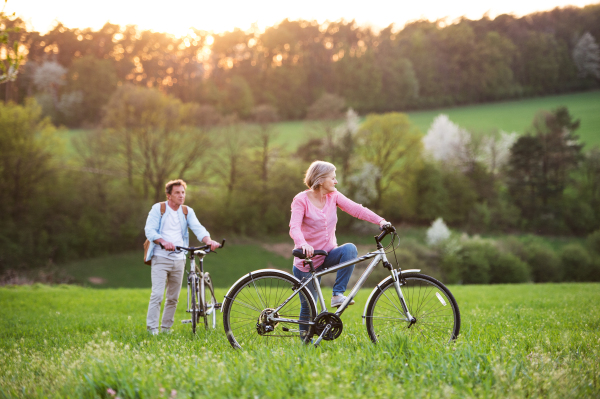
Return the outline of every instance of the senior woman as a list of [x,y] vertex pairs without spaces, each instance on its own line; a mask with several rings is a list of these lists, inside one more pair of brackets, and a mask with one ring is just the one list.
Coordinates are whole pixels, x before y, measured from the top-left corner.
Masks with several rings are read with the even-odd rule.
[[[359,204],[354,202],[346,197],[334,187],[337,183],[335,166],[329,162],[315,161],[310,166],[306,172],[304,182],[308,188],[294,197],[291,207],[290,234],[295,244],[295,248],[301,248],[308,257],[312,257],[315,249],[328,251],[328,256],[315,256],[312,263],[317,270],[357,258],[357,250],[354,244],[349,243],[338,246],[335,234],[337,221],[337,207],[355,217],[382,226],[387,223],[385,219]],[[331,307],[339,307],[347,297],[343,296],[355,265],[353,265],[337,271],[331,302]],[[299,258],[294,258],[293,274],[299,279],[310,276],[309,270]],[[308,317],[309,311],[307,304],[301,299],[301,310],[300,319],[305,321]],[[314,298],[317,299],[316,289],[312,283],[307,285]],[[350,305],[354,304],[353,300]]]

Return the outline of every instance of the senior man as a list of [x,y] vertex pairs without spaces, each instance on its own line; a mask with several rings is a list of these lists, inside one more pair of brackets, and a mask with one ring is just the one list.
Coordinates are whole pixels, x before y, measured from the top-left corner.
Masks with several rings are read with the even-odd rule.
[[[169,181],[164,188],[167,196],[166,206],[157,203],[152,206],[145,225],[145,234],[150,243],[145,260],[151,262],[151,269],[152,291],[150,298],[147,316],[147,329],[151,335],[157,335],[159,331],[160,308],[166,286],[166,300],[162,318],[161,329],[162,333],[169,333],[174,321],[174,317],[181,288],[186,260],[184,252],[174,253],[176,246],[189,246],[189,238],[188,227],[192,230],[198,239],[211,247],[211,251],[217,249],[220,244],[212,240],[207,230],[199,222],[192,208],[183,205],[185,198],[187,185],[182,179]],[[163,248],[158,244],[162,244]]]

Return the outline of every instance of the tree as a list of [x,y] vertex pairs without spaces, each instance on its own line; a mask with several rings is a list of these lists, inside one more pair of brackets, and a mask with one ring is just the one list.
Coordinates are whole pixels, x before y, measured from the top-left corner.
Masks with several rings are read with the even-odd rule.
[[573,60],[579,72],[579,76],[584,78],[590,76],[600,79],[600,48],[592,35],[588,32],[585,32],[577,42],[573,50]]
[[55,61],[49,61],[43,63],[35,69],[33,80],[34,83],[39,90],[50,95],[55,110],[58,106],[59,100],[59,88],[66,83],[64,78],[67,71],[67,69]]
[[262,209],[263,215],[266,211],[268,202],[268,194],[269,172],[273,159],[273,153],[272,142],[277,133],[273,125],[279,118],[277,111],[273,106],[267,105],[261,105],[254,108],[252,112],[252,121],[257,125],[258,151],[258,162],[260,166],[260,179],[262,183],[262,194],[263,204]]
[[117,87],[117,76],[110,60],[98,59],[92,56],[85,56],[85,57],[75,60],[69,69],[67,79],[67,83],[65,89],[68,92],[80,92],[82,97],[81,106],[78,110],[79,119],[93,123],[98,122],[101,116],[102,107],[106,104]]
[[334,133],[335,126],[339,123],[338,121],[343,118],[344,114],[343,112],[346,103],[344,99],[336,94],[325,93],[308,108],[308,112],[306,118],[307,120],[320,121],[321,123],[313,125],[315,129],[324,130],[326,143],[325,143],[328,155],[333,160],[336,156],[335,152]]
[[149,198],[149,190],[153,191],[152,199],[157,203],[164,194],[164,185],[167,180],[174,178],[184,178],[186,173],[193,167],[198,165],[198,161],[210,148],[207,132],[192,125],[184,123],[184,109],[180,101],[161,93],[157,90],[126,85],[119,88],[108,102],[102,123],[117,145],[122,167],[126,172],[130,185],[134,185],[134,177],[142,185],[144,198]]
[[533,126],[528,134],[519,138],[511,149],[507,175],[509,189],[516,203],[526,218],[534,220],[542,214],[550,215],[553,219],[560,215],[562,206],[561,200],[563,192],[569,180],[569,174],[579,164],[581,157],[580,153],[582,146],[578,143],[578,139],[574,132],[579,126],[579,120],[574,120],[565,107],[560,107],[552,112],[540,112],[534,120]]
[[[4,7],[8,0],[4,0],[4,5],[2,11],[0,11],[0,23],[2,24],[2,28],[0,28],[0,49],[3,54],[0,64],[0,83],[5,83],[12,82],[16,80],[20,65],[23,60],[23,56],[20,50],[20,37],[14,37],[16,36],[20,36],[21,26],[18,26],[23,22],[19,19],[10,20],[8,16],[4,12]],[[11,17],[14,17],[14,12]]]
[[357,133],[358,151],[364,161],[373,165],[379,172],[379,176],[375,179],[376,197],[373,202],[375,209],[380,209],[384,196],[393,184],[405,185],[411,182],[415,171],[418,170],[422,147],[421,140],[421,135],[418,130],[412,126],[406,114],[398,113],[389,113],[380,115],[369,114]]
[[[55,136],[56,130],[47,118],[43,118],[41,109],[32,98],[23,106],[10,103],[0,105],[0,177],[0,205],[3,215],[0,221],[0,271],[32,263],[43,263],[49,258],[45,257],[53,251],[52,246],[45,245],[44,237],[48,235],[48,231],[42,228],[44,221],[39,219],[47,201],[48,192],[56,189],[56,166],[53,155],[60,145]],[[36,248],[36,259],[26,255],[32,248]]]

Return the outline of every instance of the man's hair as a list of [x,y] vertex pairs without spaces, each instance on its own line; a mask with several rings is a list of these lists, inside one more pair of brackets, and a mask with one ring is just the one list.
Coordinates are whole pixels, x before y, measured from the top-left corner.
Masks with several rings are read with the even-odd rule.
[[328,162],[322,161],[314,161],[309,167],[304,178],[304,182],[308,188],[312,189],[316,189],[322,184],[324,177],[325,179],[328,175],[336,170],[336,167],[332,164]]
[[172,180],[168,182],[165,186],[165,193],[168,195],[170,195],[174,186],[178,186],[180,185],[184,187],[184,189],[187,189],[187,185],[186,182],[181,179],[176,179],[178,180]]

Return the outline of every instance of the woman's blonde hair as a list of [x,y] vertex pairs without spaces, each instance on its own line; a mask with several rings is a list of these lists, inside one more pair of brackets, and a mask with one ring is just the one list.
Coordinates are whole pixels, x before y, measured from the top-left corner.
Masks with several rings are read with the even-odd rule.
[[309,167],[305,175],[304,182],[306,186],[310,189],[317,189],[321,185],[323,181],[328,175],[336,170],[336,167],[332,164],[328,162],[322,161],[314,161]]

